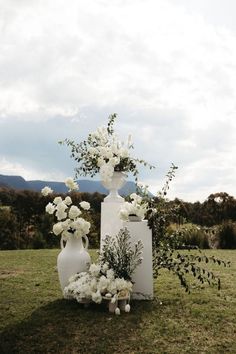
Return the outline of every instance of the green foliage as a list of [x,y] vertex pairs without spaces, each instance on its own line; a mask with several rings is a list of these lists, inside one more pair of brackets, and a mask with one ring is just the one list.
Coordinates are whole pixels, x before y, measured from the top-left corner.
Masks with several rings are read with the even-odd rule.
[[236,224],[230,221],[227,221],[218,227],[218,233],[219,247],[223,249],[236,249]]
[[206,229],[195,225],[191,225],[191,227],[185,227],[184,225],[180,228],[181,232],[181,237],[182,246],[180,247],[184,248],[185,245],[190,246],[195,246],[201,249],[208,249],[210,248],[209,239],[209,233],[206,232]]
[[[194,248],[198,249],[197,245],[190,245],[183,242],[183,237],[184,231],[180,229],[173,230],[173,232],[168,232],[171,220],[178,219],[178,206],[168,203],[165,197],[169,188],[169,185],[175,175],[175,170],[178,168],[172,164],[163,188],[157,197],[150,200],[150,207],[154,211],[150,211],[149,216],[149,225],[152,229],[153,239],[153,262],[154,276],[157,277],[160,273],[160,269],[167,269],[178,277],[181,285],[185,288],[186,292],[190,293],[191,285],[189,275],[193,277],[198,283],[202,284],[206,283],[214,285],[217,284],[220,290],[220,278],[215,275],[211,270],[206,269],[201,265],[204,263],[206,264],[210,262],[225,266],[229,266],[229,263],[214,257],[208,257],[201,254],[200,249],[198,255],[190,253],[190,250]],[[181,251],[181,248],[188,249],[189,253],[185,253]],[[195,235],[195,240],[200,237]]]
[[107,235],[104,241],[103,247],[100,256],[100,260],[102,264],[107,263],[109,267],[113,269],[116,277],[120,278],[124,278],[126,280],[131,280],[133,273],[137,266],[141,264],[142,260],[142,253],[143,245],[141,241],[138,241],[134,246],[134,250],[132,249],[130,239],[130,235],[127,229],[125,228],[120,230],[120,231],[116,237],[111,237]]

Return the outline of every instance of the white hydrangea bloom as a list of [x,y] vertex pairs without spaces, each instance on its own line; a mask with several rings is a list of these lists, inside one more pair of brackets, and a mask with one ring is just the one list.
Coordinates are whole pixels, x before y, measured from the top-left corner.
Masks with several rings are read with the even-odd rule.
[[62,224],[63,223],[59,222],[53,225],[53,232],[55,235],[59,235],[63,230]]
[[60,197],[55,197],[53,201],[54,204],[56,205],[62,202],[62,198]]
[[69,213],[68,215],[70,219],[76,219],[81,213],[80,209],[76,206],[74,205],[73,204],[70,208]]
[[84,201],[80,202],[80,204],[81,208],[85,210],[89,210],[90,208],[90,203],[85,201]]
[[49,195],[49,194],[53,193],[53,191],[50,187],[46,186],[41,190],[42,195],[45,196]]
[[50,214],[53,214],[55,210],[55,205],[54,204],[49,202],[45,208],[46,212]]
[[56,216],[58,220],[62,220],[66,218],[67,217],[67,213],[65,211],[61,210],[57,210],[55,216],[56,214]]
[[67,196],[64,201],[64,203],[68,206],[72,204],[72,201],[70,196]]

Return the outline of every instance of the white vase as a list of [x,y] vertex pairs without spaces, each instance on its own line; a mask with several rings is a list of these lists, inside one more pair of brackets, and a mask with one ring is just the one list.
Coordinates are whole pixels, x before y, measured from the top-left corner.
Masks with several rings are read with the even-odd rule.
[[127,175],[123,172],[120,172],[114,171],[112,178],[108,181],[101,181],[103,186],[110,191],[108,196],[104,198],[104,202],[108,203],[122,203],[124,202],[124,198],[123,198],[119,195],[118,190],[122,188],[125,184]]
[[[58,256],[57,261],[57,266],[59,278],[60,283],[62,291],[64,290],[65,286],[67,286],[69,282],[68,281],[71,276],[77,273],[88,271],[89,267],[91,263],[91,259],[89,253],[87,252],[88,246],[88,240],[87,236],[77,238],[72,236],[69,240],[66,241],[66,246],[64,247],[64,241],[65,240],[61,239],[61,247],[62,249]],[[85,240],[85,247],[83,244],[82,238],[86,239]]]

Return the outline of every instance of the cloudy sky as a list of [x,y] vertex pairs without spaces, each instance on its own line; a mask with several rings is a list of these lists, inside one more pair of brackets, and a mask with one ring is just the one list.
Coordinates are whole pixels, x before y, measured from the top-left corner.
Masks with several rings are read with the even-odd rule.
[[62,180],[73,173],[75,165],[67,148],[59,146],[57,142],[67,137],[79,141],[98,126],[106,124],[108,114],[115,112],[120,116],[116,126],[122,138],[132,133],[135,146],[135,154],[158,166],[155,171],[141,170],[140,179],[148,184],[154,193],[161,188],[166,172],[173,161],[179,168],[175,180],[172,184],[169,196],[191,201],[204,200],[211,193],[223,191],[236,196],[236,3],[231,0],[71,0],[0,0],[0,174],[21,175],[26,179]]

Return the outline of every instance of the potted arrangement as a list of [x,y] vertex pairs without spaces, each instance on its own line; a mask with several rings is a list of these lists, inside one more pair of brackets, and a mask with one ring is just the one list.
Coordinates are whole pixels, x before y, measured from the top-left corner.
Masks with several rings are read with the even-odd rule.
[[[54,215],[57,221],[53,226],[53,233],[58,236],[61,236],[61,251],[58,256],[57,261],[57,266],[61,288],[64,290],[65,286],[68,285],[69,278],[75,273],[80,272],[87,271],[91,262],[89,254],[87,251],[88,247],[88,240],[87,235],[90,230],[90,223],[80,216],[91,208],[89,202],[82,201],[79,207],[72,204],[71,196],[67,196],[63,199],[59,196],[54,198],[53,202],[49,202],[45,208],[47,213]],[[77,183],[71,178],[66,178],[68,179],[64,182],[69,189],[69,191],[78,189]],[[45,196],[53,192],[52,189],[46,186],[42,190],[42,194]]]
[[134,249],[131,248],[130,236],[127,229],[121,229],[117,236],[111,239],[108,235],[106,238],[102,250],[99,257],[98,263],[93,263],[87,272],[76,274],[70,278],[68,286],[64,288],[64,297],[68,299],[75,299],[80,303],[94,302],[99,304],[103,302],[107,302],[109,311],[119,315],[121,311],[130,312],[130,293],[131,295],[133,285],[132,280],[132,275],[134,271],[142,262],[142,253],[143,245],[141,241],[139,241],[134,245]]
[[137,193],[133,193],[129,196],[131,201],[132,202],[125,202],[121,209],[119,214],[122,221],[130,221],[132,222],[135,221],[142,221],[145,217],[146,214],[149,209],[148,202],[145,201],[141,196],[136,194]]
[[128,173],[132,173],[137,182],[138,173],[137,164],[143,164],[151,169],[155,167],[146,162],[137,158],[132,157],[130,152],[133,148],[133,145],[131,135],[129,135],[126,142],[120,141],[114,130],[114,123],[117,116],[116,114],[109,115],[107,127],[102,126],[95,131],[89,134],[87,139],[77,144],[73,140],[67,139],[59,143],[65,144],[71,148],[71,156],[78,163],[78,167],[75,169],[77,177],[79,175],[85,176],[89,175],[93,177],[98,173],[100,173],[102,183],[110,192],[104,201],[123,201],[123,198],[119,197],[118,191],[124,184]]

